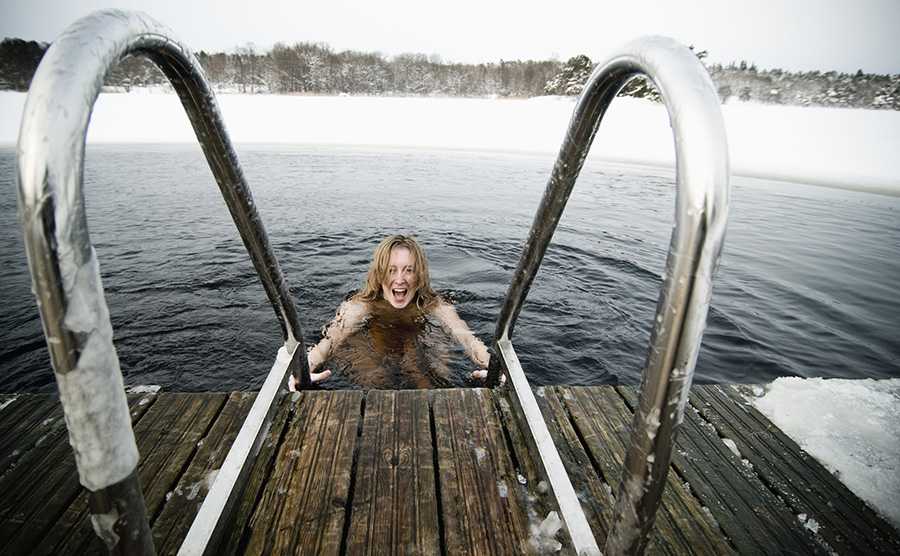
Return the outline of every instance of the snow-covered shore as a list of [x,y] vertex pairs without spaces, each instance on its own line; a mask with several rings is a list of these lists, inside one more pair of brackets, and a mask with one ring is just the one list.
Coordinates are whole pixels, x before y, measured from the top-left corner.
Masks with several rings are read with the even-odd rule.
[[871,379],[859,380],[783,377],[768,385],[762,397],[752,399],[754,406],[841,480],[852,491],[900,529],[900,379],[875,380]]
[[[559,148],[575,102],[570,97],[542,97],[530,99],[491,99],[234,95],[219,95],[218,100],[234,143],[325,144],[555,153]],[[848,109],[779,106],[737,103],[723,106],[734,174],[900,195],[900,112]],[[101,94],[94,110],[88,138],[91,143],[140,143],[195,142],[194,135],[175,94]],[[669,166],[674,163],[674,146],[665,107],[640,99],[617,98],[606,117],[592,149],[592,156],[607,160]],[[16,140],[26,94],[0,91],[0,145],[12,145]]]

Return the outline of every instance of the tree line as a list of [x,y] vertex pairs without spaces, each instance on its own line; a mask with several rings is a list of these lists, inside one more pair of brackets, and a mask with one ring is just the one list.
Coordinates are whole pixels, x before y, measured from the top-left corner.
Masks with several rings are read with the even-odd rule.
[[[437,56],[409,53],[388,58],[376,52],[335,51],[326,43],[300,42],[289,44],[279,42],[265,52],[249,43],[229,53],[197,52],[197,58],[216,92],[288,94],[320,94],[448,96],[479,97],[487,96],[530,97],[546,94],[575,95],[580,93],[595,64],[585,55],[575,56],[564,63],[556,60],[500,61],[496,63],[468,64],[446,63]],[[783,104],[875,108],[900,110],[900,75],[850,74],[834,72],[789,72],[778,69],[758,70],[754,64],[743,61],[725,66],[718,64],[706,65],[722,101],[739,100]],[[26,91],[37,66],[49,44],[8,37],[0,43],[0,89]],[[133,57],[120,62],[106,78],[106,86],[118,90],[152,86],[168,87],[168,81],[153,64],[143,58]],[[621,94],[659,100],[655,90],[646,80],[635,80],[628,84]],[[694,51],[703,62],[706,51]]]
[[[861,70],[853,74],[834,72],[788,72],[780,69],[758,70],[754,64],[743,61],[725,66],[719,64],[705,65],[723,103],[733,99],[766,103],[808,106],[827,106],[900,110],[900,75],[865,74]],[[544,94],[576,95],[580,93],[595,66],[587,56],[581,55],[570,59],[545,86]],[[643,78],[629,82],[620,94],[660,101],[659,93]],[[707,51],[694,51],[702,63]]]
[[[545,83],[560,69],[557,61],[501,61],[497,63],[471,64],[443,63],[439,57],[420,54],[403,54],[387,58],[378,53],[350,51],[336,52],[326,43],[297,42],[291,45],[276,43],[270,51],[259,51],[252,45],[239,46],[232,53],[199,51],[196,56],[216,92],[307,94],[418,95],[531,97],[542,94]],[[17,39],[4,39],[0,45],[0,89],[26,90],[47,44]],[[153,64],[142,58],[128,58],[119,64],[105,80],[106,86],[124,88],[166,85],[168,81]]]

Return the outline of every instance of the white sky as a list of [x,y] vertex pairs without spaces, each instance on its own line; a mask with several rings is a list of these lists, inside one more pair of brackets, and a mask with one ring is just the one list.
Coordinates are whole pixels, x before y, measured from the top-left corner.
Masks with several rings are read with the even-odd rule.
[[388,56],[405,52],[436,54],[449,61],[480,62],[516,59],[568,58],[582,52],[597,62],[606,52],[641,34],[664,34],[709,51],[711,61],[725,63],[747,59],[761,68],[779,67],[791,70],[835,70],[849,72],[900,73],[900,0],[698,0],[684,1],[644,0],[609,2],[601,0],[512,1],[462,0],[441,3],[418,0],[383,2],[339,0],[300,1],[128,0],[120,2],[89,0],[0,0],[0,37],[12,36],[49,42],[72,21],[98,8],[113,7],[144,10],[173,29],[177,37],[196,51],[229,51],[250,41],[265,50],[276,42],[324,41],[337,50],[378,51]]

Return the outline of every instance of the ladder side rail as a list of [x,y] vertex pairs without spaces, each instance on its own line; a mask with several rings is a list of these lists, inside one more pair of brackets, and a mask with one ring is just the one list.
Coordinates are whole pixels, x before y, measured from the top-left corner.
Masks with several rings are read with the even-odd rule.
[[[153,554],[154,548],[136,470],[138,456],[98,263],[88,232],[83,193],[84,150],[89,120],[106,74],[119,60],[130,55],[144,55],[153,61],[170,79],[190,119],[217,182],[280,323],[289,364],[277,366],[285,376],[291,371],[307,384],[309,376],[298,315],[226,131],[213,94],[195,57],[169,30],[145,14],[106,9],[76,21],[50,46],[37,70],[26,101],[17,149],[18,203],[25,247],[35,294],[82,485],[89,490],[93,526],[112,552]],[[268,400],[258,395],[251,413],[260,405],[270,417],[275,392]],[[253,451],[244,454],[242,466],[252,465]],[[262,423],[256,432],[256,448],[267,426]],[[230,490],[239,490],[240,485],[232,484]]]
[[[682,421],[709,306],[712,277],[717,266],[725,233],[730,193],[727,142],[717,94],[707,73],[691,50],[663,37],[646,37],[629,43],[594,70],[578,101],[498,319],[494,340],[499,359],[490,371],[492,384],[498,382],[501,364],[507,373],[522,372],[518,364],[510,364],[504,353],[514,353],[510,338],[517,318],[605,112],[620,89],[635,75],[642,74],[653,80],[667,108],[675,142],[677,187],[675,221],[642,380],[640,398],[631,429],[631,441],[617,493],[615,519],[604,548],[607,554],[640,553],[645,549],[664,487],[675,434]],[[514,401],[520,406],[534,396],[528,388],[515,388],[515,384],[528,384],[524,377],[512,378]]]

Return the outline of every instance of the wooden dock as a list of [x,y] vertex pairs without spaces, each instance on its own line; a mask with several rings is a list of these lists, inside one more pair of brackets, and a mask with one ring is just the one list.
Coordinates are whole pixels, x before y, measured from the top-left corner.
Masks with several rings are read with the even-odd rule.
[[[317,391],[281,396],[273,422],[220,553],[296,554],[510,554],[554,552],[560,542],[562,553],[571,553],[564,530],[556,532],[548,515],[554,509],[504,395],[480,388],[422,391]],[[752,407],[730,386],[694,387],[679,437],[649,553],[750,554],[899,554],[900,534]],[[0,554],[68,554],[105,553],[105,547],[92,531],[85,492],[80,487],[58,399],[48,395],[2,395],[0,405]],[[154,394],[128,396],[141,459],[138,469],[158,554],[176,553],[253,401],[254,393]],[[622,387],[541,387],[534,391],[601,547],[609,526],[635,399],[635,391]]]

